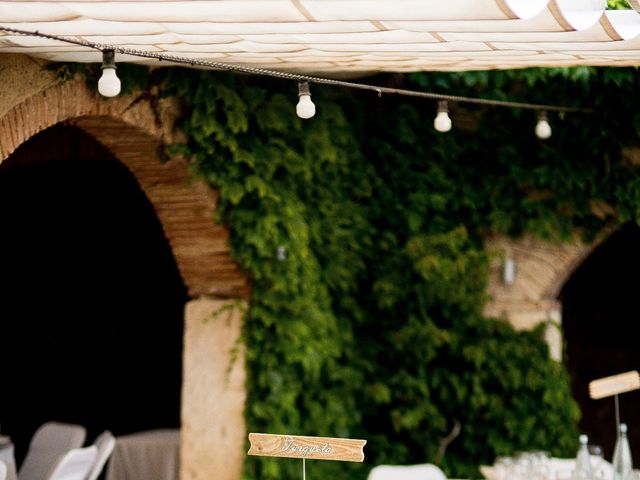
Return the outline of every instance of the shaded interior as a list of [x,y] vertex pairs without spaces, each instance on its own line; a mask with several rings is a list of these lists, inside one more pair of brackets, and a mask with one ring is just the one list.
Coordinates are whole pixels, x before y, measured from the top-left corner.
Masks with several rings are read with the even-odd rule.
[[156,213],[129,170],[92,137],[74,126],[56,125],[29,139],[0,166],[0,358],[3,374],[0,402],[0,432],[12,436],[19,463],[37,426],[49,420],[78,423],[87,427],[89,442],[106,428],[117,435],[141,430],[179,426],[182,359],[183,309],[188,295]]
[[[568,280],[561,292],[563,311],[563,326],[566,343],[566,360],[571,375],[573,395],[580,404],[583,414],[580,425],[582,430],[589,435],[590,443],[599,444],[604,447],[606,458],[611,458],[616,440],[614,398],[591,400],[588,394],[588,385],[591,380],[640,368],[640,350],[638,343],[640,336],[640,296],[638,277],[640,270],[640,228],[634,223],[629,223],[614,233],[590,255]],[[628,423],[630,443],[636,462],[640,461],[640,411],[637,407],[640,403],[640,390],[620,395],[621,421]]]

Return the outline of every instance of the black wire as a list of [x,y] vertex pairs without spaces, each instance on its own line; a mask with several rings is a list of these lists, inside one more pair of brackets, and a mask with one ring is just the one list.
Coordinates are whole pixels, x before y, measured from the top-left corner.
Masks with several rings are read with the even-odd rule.
[[117,53],[145,58],[151,58],[177,64],[206,67],[211,69],[271,77],[281,79],[344,87],[377,92],[378,95],[385,94],[399,95],[453,102],[542,111],[593,113],[593,109],[497,100],[418,91],[371,85],[308,75],[291,73],[256,67],[251,67],[208,60],[192,59],[165,54],[110,45],[100,44],[72,38],[48,34],[37,31],[30,31],[0,26],[0,31],[44,38],[85,47],[100,51],[113,50]]

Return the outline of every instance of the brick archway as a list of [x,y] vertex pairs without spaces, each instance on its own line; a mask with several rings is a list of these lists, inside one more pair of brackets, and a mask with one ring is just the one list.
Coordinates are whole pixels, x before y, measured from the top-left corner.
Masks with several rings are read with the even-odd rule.
[[[544,240],[532,235],[526,235],[517,239],[500,236],[487,239],[487,248],[495,254],[490,268],[488,290],[489,299],[484,308],[484,315],[505,318],[517,329],[530,329],[541,323],[547,323],[546,337],[552,358],[560,360],[562,355],[562,337],[561,333],[562,311],[559,295],[564,284],[571,275],[597,246],[603,237],[592,243],[585,243],[576,238],[570,242]],[[516,271],[514,282],[508,285],[503,279],[503,269],[505,257],[515,261]]]
[[72,124],[84,130],[110,150],[133,174],[154,207],[173,252],[180,272],[192,298],[205,295],[220,298],[248,298],[249,282],[231,256],[228,244],[228,229],[214,223],[213,216],[216,200],[215,194],[204,183],[192,180],[186,160],[174,159],[162,164],[157,153],[162,143],[171,141],[176,108],[168,104],[155,113],[147,101],[139,101],[133,96],[122,96],[115,99],[105,100],[89,90],[81,79],[53,86],[30,97],[12,108],[0,120],[0,163],[4,160],[20,145],[38,132],[61,122]]
[[[180,478],[190,480],[215,476],[221,480],[237,480],[241,477],[245,436],[244,414],[245,390],[244,349],[241,342],[242,312],[250,293],[250,282],[230,255],[228,243],[229,232],[224,226],[215,224],[212,218],[217,196],[205,184],[191,178],[187,161],[175,159],[162,163],[158,155],[159,146],[173,141],[173,131],[177,110],[171,101],[163,102],[154,110],[148,102],[129,95],[107,100],[89,90],[81,79],[57,84],[50,74],[31,62],[22,62],[20,56],[9,62],[10,68],[0,69],[0,78],[13,84],[20,92],[20,103],[10,103],[0,115],[0,163],[22,144],[36,134],[56,124],[67,123],[84,130],[113,153],[132,173],[156,212],[191,300],[185,307],[181,421]],[[226,311],[223,322],[207,322],[222,310]],[[23,78],[43,80],[20,89]]]
[[[512,320],[516,319],[516,324],[524,328],[531,326],[527,320],[517,321],[518,315],[528,311],[535,312],[556,307],[560,290],[571,274],[595,247],[598,243],[586,244],[578,240],[568,243],[546,241],[531,235],[520,238],[496,237],[487,240],[487,248],[497,254],[490,269],[489,286],[490,299],[485,308],[485,314],[495,316],[506,316]],[[515,263],[517,269],[514,283],[506,284],[501,277],[504,257],[510,257]]]

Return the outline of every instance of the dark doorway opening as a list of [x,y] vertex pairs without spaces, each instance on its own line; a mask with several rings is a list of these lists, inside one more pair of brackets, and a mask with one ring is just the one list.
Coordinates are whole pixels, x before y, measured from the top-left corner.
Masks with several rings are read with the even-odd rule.
[[[588,395],[588,382],[597,378],[640,368],[640,295],[638,277],[640,270],[640,228],[635,224],[627,224],[614,233],[587,258],[566,283],[561,292],[561,299],[563,307],[563,326],[566,343],[566,358],[572,382],[573,395],[580,405],[583,414],[580,426],[583,431],[589,435],[590,443],[599,444],[604,447],[606,458],[611,459],[616,438],[614,399],[591,400]],[[640,391],[620,395],[621,420],[629,425],[630,443],[636,463],[640,458]]]
[[182,359],[183,310],[188,295],[154,209],[129,171],[93,138],[74,126],[57,125],[31,138],[0,166],[0,363],[3,373],[0,400],[0,431],[13,437],[18,462],[24,455],[33,431],[42,423],[51,420],[83,424],[88,429],[88,441],[107,428],[117,435],[140,430],[179,427]]

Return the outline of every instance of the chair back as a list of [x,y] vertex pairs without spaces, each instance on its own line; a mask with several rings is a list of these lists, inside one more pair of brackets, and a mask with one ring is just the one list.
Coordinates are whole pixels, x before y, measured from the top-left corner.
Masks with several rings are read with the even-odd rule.
[[71,450],[81,447],[85,441],[86,432],[83,426],[54,422],[49,422],[44,424],[36,431],[31,440],[27,454],[20,468],[18,475],[18,480],[42,480],[47,478],[62,456]]
[[105,431],[95,439],[94,446],[97,446],[97,458],[91,470],[87,480],[96,480],[102,471],[115,446],[116,440],[110,431]]
[[418,465],[398,466],[381,465],[373,468],[368,475],[368,480],[446,480],[446,476],[438,466],[431,464],[416,464]]
[[97,459],[98,449],[93,445],[89,447],[74,449],[66,453],[61,459],[48,477],[48,480],[87,480],[89,474]]
[[0,480],[6,480],[7,476],[7,472],[8,470],[7,466],[4,462],[0,460]]

